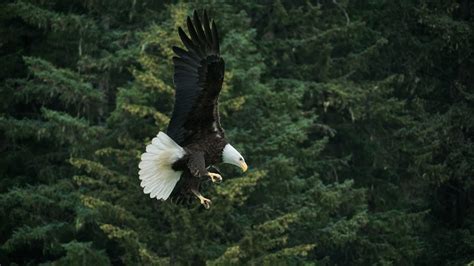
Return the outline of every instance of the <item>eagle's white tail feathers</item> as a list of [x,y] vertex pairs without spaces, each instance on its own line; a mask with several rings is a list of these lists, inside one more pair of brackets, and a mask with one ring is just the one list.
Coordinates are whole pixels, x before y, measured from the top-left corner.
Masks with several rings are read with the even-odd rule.
[[185,155],[185,150],[172,140],[169,136],[162,132],[159,132],[158,134],[146,148],[146,152],[142,154],[140,163],[139,164],[139,177],[141,181],[141,185],[144,189],[144,194],[150,194],[150,198],[154,198],[166,200],[170,195],[177,182],[178,182],[182,173],[179,171],[175,171],[171,168],[172,164],[181,158]]

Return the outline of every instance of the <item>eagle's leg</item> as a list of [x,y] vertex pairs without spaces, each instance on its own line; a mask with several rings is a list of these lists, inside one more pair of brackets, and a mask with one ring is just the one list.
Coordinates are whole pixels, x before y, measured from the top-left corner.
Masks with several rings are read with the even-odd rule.
[[218,183],[222,182],[222,178],[223,179],[221,175],[216,173],[213,173],[209,172],[208,174],[210,177],[212,182],[217,183]]
[[199,199],[201,204],[207,209],[209,209],[212,203],[210,199],[205,198],[200,192],[195,189],[191,189],[191,192]]
[[[204,153],[202,152],[193,152],[190,156],[188,160],[187,165],[193,175],[197,177],[206,177],[208,176],[214,183],[218,183],[222,181],[222,176],[218,173],[214,173],[210,172],[206,169],[205,164]],[[215,172],[220,172],[214,167],[211,168],[217,171]]]

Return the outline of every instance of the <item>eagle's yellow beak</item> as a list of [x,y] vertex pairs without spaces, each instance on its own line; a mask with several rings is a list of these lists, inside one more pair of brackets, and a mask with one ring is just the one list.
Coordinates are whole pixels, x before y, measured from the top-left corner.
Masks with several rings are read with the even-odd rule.
[[244,173],[245,172],[246,172],[248,168],[247,164],[243,161],[241,161],[240,164],[240,166]]

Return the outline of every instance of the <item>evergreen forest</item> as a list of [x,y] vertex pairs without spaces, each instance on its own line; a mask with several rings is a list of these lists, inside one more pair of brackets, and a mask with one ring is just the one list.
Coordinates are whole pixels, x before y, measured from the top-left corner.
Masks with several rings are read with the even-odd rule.
[[[0,3],[0,265],[474,265],[474,2],[469,0],[267,0],[247,1],[217,0],[180,1],[168,0],[5,0]],[[201,192],[214,202],[208,211],[196,200],[188,205],[153,199],[143,193],[138,176],[138,164],[146,146],[159,131],[166,131],[174,103],[172,46],[182,46],[177,29],[186,26],[186,17],[195,10],[207,11],[218,27],[221,54],[226,64],[225,79],[219,100],[221,121],[227,137],[246,159],[250,171],[243,173],[235,167],[221,165],[224,181],[219,184],[206,183]]]

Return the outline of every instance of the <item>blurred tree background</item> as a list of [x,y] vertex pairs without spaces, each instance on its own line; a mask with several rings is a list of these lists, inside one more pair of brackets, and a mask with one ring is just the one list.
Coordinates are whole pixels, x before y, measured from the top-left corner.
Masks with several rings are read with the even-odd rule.
[[[468,0],[428,1],[391,0],[371,1],[325,0],[265,1],[201,0],[194,2],[139,0],[103,1],[81,0],[5,0],[0,5],[0,262],[4,265],[143,265],[192,264],[198,265],[267,264],[273,263],[331,265],[464,265],[474,260],[474,3]],[[194,9],[208,9],[220,30],[222,55],[226,61],[226,77],[221,99],[221,119],[230,139],[246,158],[251,170],[243,175],[230,168],[224,167],[224,183],[206,187],[203,193],[213,199],[213,207],[207,211],[197,203],[190,208],[149,199],[139,188],[137,164],[145,146],[158,131],[166,129],[174,99],[171,46],[179,44],[177,29]]]

